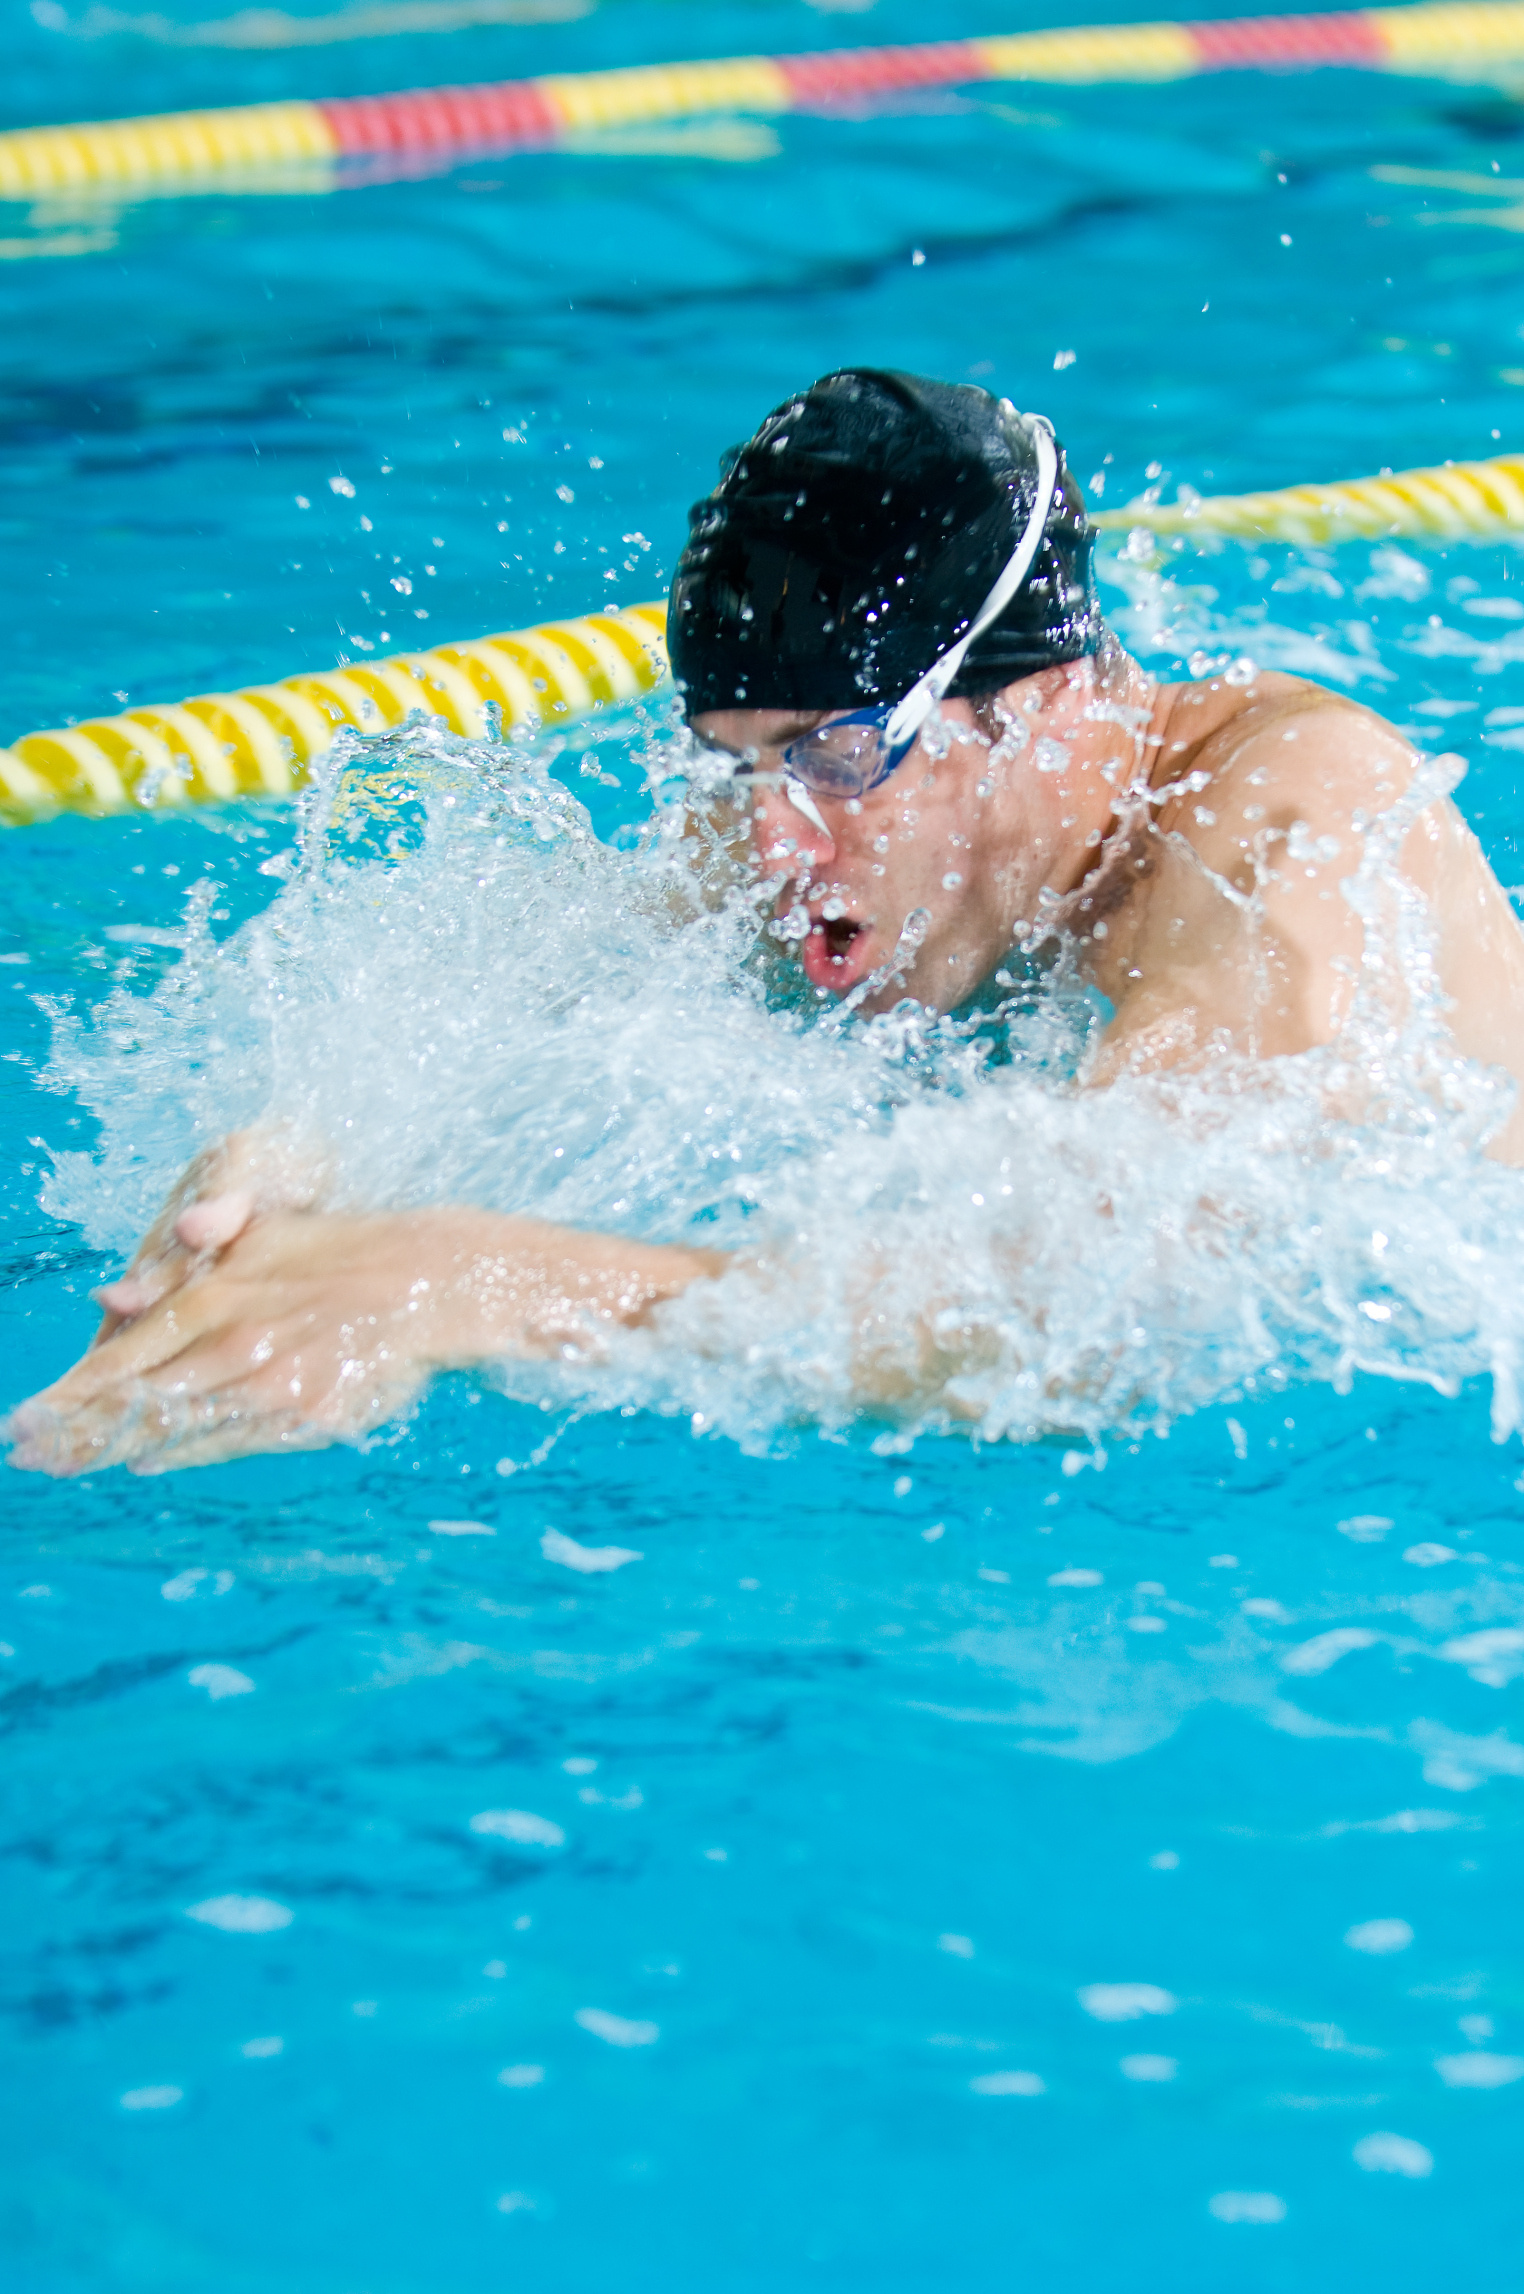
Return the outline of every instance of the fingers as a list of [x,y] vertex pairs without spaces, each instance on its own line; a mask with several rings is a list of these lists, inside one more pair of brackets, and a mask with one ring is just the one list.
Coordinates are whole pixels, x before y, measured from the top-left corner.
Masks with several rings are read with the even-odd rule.
[[68,1379],[20,1406],[0,1432],[14,1443],[10,1461],[16,1468],[65,1478],[121,1464],[146,1473],[289,1447],[310,1448],[361,1437],[409,1405],[426,1381],[426,1372],[383,1352],[363,1364],[324,1347],[304,1360],[295,1333],[278,1328],[260,1338],[255,1324],[213,1334],[185,1354],[141,1377],[120,1376],[84,1396],[66,1393]]
[[157,1301],[159,1293],[155,1285],[140,1277],[126,1276],[98,1288],[90,1295],[106,1310],[107,1318],[117,1326],[140,1314]]
[[[315,1241],[310,1213],[257,1218],[247,1197],[239,1194],[205,1205],[210,1231],[228,1233],[242,1217],[246,1223],[210,1267],[204,1257],[187,1261],[194,1278],[168,1283],[159,1268],[130,1274],[100,1294],[111,1320],[82,1359],[22,1409],[17,1425],[34,1405],[63,1410],[88,1407],[116,1389],[176,1368],[173,1381],[184,1393],[219,1384],[270,1359],[298,1360],[310,1319],[301,1276],[292,1266],[293,1251],[306,1269]],[[346,1351],[374,1349],[374,1332],[364,1333],[359,1317],[343,1334]]]
[[101,1298],[107,1313],[94,1344],[110,1339],[128,1319],[190,1279],[200,1254],[226,1247],[244,1231],[258,1212],[307,1210],[316,1200],[329,1173],[325,1157],[280,1130],[258,1127],[233,1133],[195,1156],[141,1241],[125,1280],[147,1286],[145,1291]]
[[[224,1388],[193,1395],[144,1381],[86,1405],[62,1410],[40,1402],[23,1406],[7,1428],[16,1441],[9,1461],[19,1469],[63,1479],[121,1464],[139,1472],[283,1447],[308,1423],[288,1392],[260,1393],[256,1382],[233,1379]],[[320,1445],[334,1439],[333,1428],[312,1424],[302,1446]]]
[[254,1195],[249,1189],[237,1189],[200,1200],[181,1213],[175,1224],[175,1235],[191,1251],[200,1252],[222,1248],[234,1241],[248,1226],[257,1208]]
[[[355,1442],[386,1420],[399,1417],[415,1398],[424,1380],[418,1376],[368,1388],[363,1394],[332,1389],[315,1409],[271,1408],[261,1404],[249,1383],[204,1405],[199,1428],[172,1441],[144,1447],[124,1461],[132,1474],[145,1477],[257,1454],[321,1449],[343,1441]],[[223,1409],[215,1424],[209,1423],[213,1404]]]
[[128,1322],[142,1315],[179,1286],[191,1263],[182,1255],[181,1264],[174,1266],[163,1260],[144,1265],[111,1283],[100,1286],[91,1295],[105,1311],[102,1324],[91,1343],[96,1348]]
[[92,1348],[101,1346],[126,1324],[183,1283],[195,1262],[192,1256],[170,1239],[166,1245],[163,1238],[150,1250],[151,1236],[140,1248],[127,1274],[113,1283],[102,1286],[92,1294],[106,1311],[92,1342]]
[[[119,1463],[150,1469],[284,1447],[300,1433],[302,1445],[360,1435],[406,1404],[435,1367],[436,1280],[415,1275],[416,1223],[262,1212],[254,1189],[233,1187],[179,1211],[173,1231],[182,1274],[166,1263],[142,1264],[99,1294],[109,1319],[96,1345],[55,1383],[20,1407],[7,1429],[18,1468],[68,1476]],[[439,1247],[430,1227],[421,1264],[433,1269]]]
[[97,1347],[113,1335],[148,1303],[147,1294],[136,1287],[130,1278],[123,1278],[119,1283],[101,1286],[89,1295],[104,1309],[102,1320],[90,1342],[90,1349]]
[[207,1156],[191,1166],[172,1199],[143,1240],[126,1275],[92,1294],[106,1313],[91,1345],[97,1348],[191,1277],[201,1257],[227,1246],[245,1230],[256,1212],[255,1194],[243,1187],[207,1196],[180,1207],[198,1172],[211,1167],[213,1157]]
[[331,1446],[337,1437],[333,1432],[304,1424],[293,1417],[286,1423],[261,1416],[247,1419],[231,1419],[215,1432],[148,1452],[126,1461],[128,1471],[139,1478],[148,1478],[188,1468],[229,1462],[240,1457],[289,1450],[312,1450]]
[[358,1393],[330,1390],[314,1408],[294,1405],[286,1394],[275,1404],[249,1380],[192,1400],[143,1390],[109,1410],[100,1406],[73,1413],[40,1412],[32,1422],[35,1431],[13,1449],[10,1462],[20,1469],[66,1479],[113,1466],[124,1466],[137,1475],[151,1475],[263,1453],[322,1448],[343,1440],[356,1440],[408,1407],[422,1382],[417,1378]]
[[214,1276],[172,1292],[166,1301],[150,1306],[100,1339],[63,1377],[21,1406],[17,1419],[35,1406],[79,1407],[94,1401],[114,1387],[132,1382],[172,1361],[226,1315],[226,1301]]
[[233,1134],[227,1139],[201,1151],[183,1171],[139,1245],[130,1270],[135,1273],[162,1258],[177,1256],[174,1228],[181,1214],[204,1196],[223,1193],[244,1181],[252,1134]]
[[[166,1431],[162,1403],[155,1406],[138,1394],[126,1405],[121,1397],[109,1411],[95,1405],[83,1410],[56,1409],[39,1400],[23,1405],[8,1420],[4,1431],[13,1444],[8,1463],[19,1470],[38,1472],[62,1479],[127,1461],[143,1444],[163,1440]],[[151,1407],[160,1423],[150,1429],[141,1423]]]

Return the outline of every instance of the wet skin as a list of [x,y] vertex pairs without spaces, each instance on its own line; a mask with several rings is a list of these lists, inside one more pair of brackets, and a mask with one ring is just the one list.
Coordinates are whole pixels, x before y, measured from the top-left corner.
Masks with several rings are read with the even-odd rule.
[[[1115,1009],[1083,1081],[1300,1053],[1336,1037],[1362,978],[1368,926],[1343,891],[1373,835],[1390,865],[1425,897],[1454,1048],[1524,1081],[1524,937],[1475,840],[1448,798],[1408,797],[1416,760],[1405,740],[1371,712],[1291,677],[1158,688],[1124,660],[1099,691],[1088,661],[1021,681],[1001,698],[1014,727],[981,732],[972,703],[952,701],[891,779],[859,801],[814,798],[811,819],[777,778],[791,733],[817,721],[757,710],[705,717],[702,735],[756,761],[750,846],[814,986],[876,1011],[909,995],[938,1012],[955,1008],[994,972],[1015,942],[1068,934],[1083,968]],[[724,1272],[724,1258],[460,1209],[350,1217],[320,1212],[321,1179],[272,1137],[249,1134],[195,1165],[124,1279],[99,1294],[108,1316],[90,1353],[13,1417],[14,1465],[65,1475],[120,1461],[142,1472],[357,1436],[403,1406],[438,1369],[566,1349],[595,1355],[611,1330],[641,1324],[692,1282]],[[1516,1107],[1488,1147],[1502,1161],[1524,1161],[1524,1117]],[[1377,988],[1400,1023],[1406,989],[1395,971]],[[911,945],[901,937],[917,911],[926,919]]]
[[972,703],[954,700],[942,705],[941,721],[884,783],[858,801],[812,795],[813,820],[789,795],[782,753],[789,741],[821,720],[780,711],[723,712],[702,716],[693,728],[705,742],[755,763],[751,846],[760,871],[781,881],[775,913],[796,923],[799,960],[813,986],[841,997],[893,962],[907,918],[926,917],[925,935],[859,1003],[866,1012],[888,1007],[905,995],[942,1012],[964,1001],[1000,963],[1049,884],[1072,890],[1090,867],[1112,811],[1113,790],[1090,772],[1082,789],[1074,773],[1036,773],[1030,758],[1040,742],[1097,747],[1131,775],[1135,740],[1111,724],[1086,724],[1082,713],[1094,700],[1088,662],[1075,673],[1049,670],[1013,689],[1018,723],[1026,728],[1022,771],[979,731]]
[[[1086,1079],[1096,1085],[1125,1072],[1200,1065],[1226,1051],[1267,1059],[1330,1042],[1348,1016],[1366,949],[1366,924],[1342,888],[1363,859],[1367,833],[1390,836],[1389,864],[1426,897],[1454,1048],[1524,1083],[1524,933],[1472,834],[1449,798],[1409,796],[1418,762],[1410,745],[1375,713],[1299,679],[1267,674],[1246,685],[1156,686],[1129,660],[1099,688],[1086,660],[1021,681],[1003,697],[1016,731],[987,738],[969,701],[944,702],[942,731],[860,801],[812,796],[813,820],[789,798],[781,752],[802,722],[781,712],[716,712],[696,724],[703,739],[756,760],[751,839],[758,867],[779,885],[774,911],[801,932],[800,962],[816,987],[842,997],[876,976],[860,1008],[885,1010],[907,994],[932,1010],[952,1011],[995,971],[1013,944],[1071,935],[1083,971],[1115,1007]],[[1524,1161],[1524,1109],[1490,1143],[1499,1160]],[[928,920],[914,948],[899,945],[907,916]]]

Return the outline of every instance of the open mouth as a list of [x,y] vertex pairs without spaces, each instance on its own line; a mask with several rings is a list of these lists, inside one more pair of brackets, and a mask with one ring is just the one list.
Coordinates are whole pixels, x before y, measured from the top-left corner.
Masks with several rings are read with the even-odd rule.
[[866,971],[872,934],[867,926],[848,916],[815,917],[800,951],[801,964],[812,985],[838,993],[846,993]]

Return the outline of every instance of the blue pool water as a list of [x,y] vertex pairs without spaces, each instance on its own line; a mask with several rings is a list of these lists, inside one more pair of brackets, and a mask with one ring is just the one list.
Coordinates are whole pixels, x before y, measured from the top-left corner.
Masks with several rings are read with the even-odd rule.
[[[1012,1440],[812,1418],[803,1322],[736,1327],[721,1375],[700,1342],[624,1357],[601,1387],[449,1381],[384,1445],[144,1479],[9,1480],[0,1584],[5,2037],[0,2253],[17,2294],[592,2294],[593,2289],[1150,2289],[1277,2294],[1516,2284],[1524,2012],[1519,1920],[1524,1610],[1515,1404],[1524,1205],[1517,1181],[1413,1134],[1296,1173],[1245,1116],[1211,1167],[1245,1239],[1177,1262],[1174,1284],[1106,1239],[1072,1175],[1101,1169],[1150,1233],[1187,1182],[1146,1124],[1122,1136],[1024,1080],[1030,1217],[1072,1236],[1022,1308],[1087,1370],[1074,1392],[1006,1407]],[[112,707],[656,594],[718,450],[803,376],[850,358],[986,379],[1051,415],[1108,503],[1155,483],[1222,491],[1515,448],[1524,371],[1523,115],[1509,91],[1328,72],[1136,89],[985,89],[718,142],[513,158],[325,197],[214,197],[4,214],[5,735]],[[3,1399],[56,1375],[92,1329],[89,1299],[188,1150],[268,1097],[331,1127],[356,1196],[481,1199],[666,1233],[824,1208],[851,1239],[871,1156],[907,1197],[987,1159],[1000,1084],[937,1043],[903,1068],[769,1006],[728,948],[657,930],[638,844],[648,720],[551,760],[602,839],[592,846],[531,760],[526,833],[491,850],[465,762],[404,741],[385,754],[393,858],[283,811],[48,825],[3,840]],[[1524,636],[1512,545],[1107,556],[1106,603],[1154,669],[1237,650],[1338,683],[1469,765],[1459,797],[1506,883],[1519,883]],[[927,34],[915,11],[610,0],[580,20],[260,52],[53,30],[12,5],[10,121]],[[1348,1337],[1378,1221],[1394,1318]],[[943,12],[939,34],[1042,22],[1026,4]],[[1095,1373],[1141,1328],[1128,1376]],[[640,1556],[579,1571],[575,1546]]]

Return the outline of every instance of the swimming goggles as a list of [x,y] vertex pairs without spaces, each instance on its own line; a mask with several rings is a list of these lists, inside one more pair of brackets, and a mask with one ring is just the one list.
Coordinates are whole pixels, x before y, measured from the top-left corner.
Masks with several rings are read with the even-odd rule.
[[955,679],[971,646],[1003,613],[1026,579],[1041,542],[1059,478],[1053,430],[1045,416],[1022,416],[1031,433],[1037,458],[1037,482],[1033,507],[1014,551],[965,633],[937,659],[900,701],[835,715],[789,742],[781,751],[783,776],[818,796],[839,799],[860,798],[886,781],[914,747],[926,722]]

